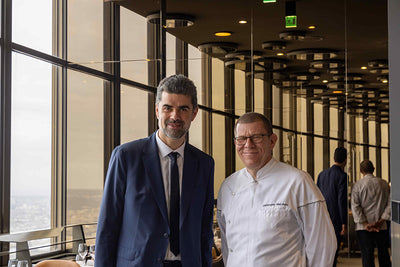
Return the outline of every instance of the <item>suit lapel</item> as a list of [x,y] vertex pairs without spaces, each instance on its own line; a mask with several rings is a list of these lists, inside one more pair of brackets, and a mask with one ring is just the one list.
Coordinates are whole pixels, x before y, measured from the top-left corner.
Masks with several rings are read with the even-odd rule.
[[187,214],[188,209],[192,200],[193,191],[197,183],[198,177],[198,160],[193,154],[188,144],[187,144],[185,148],[184,161],[183,171],[182,184],[181,199],[180,222],[180,228]]
[[143,162],[146,172],[146,179],[148,180],[156,201],[163,216],[168,224],[168,218],[166,202],[160,163],[157,145],[156,142],[155,133],[150,137],[148,146],[145,146],[143,153]]

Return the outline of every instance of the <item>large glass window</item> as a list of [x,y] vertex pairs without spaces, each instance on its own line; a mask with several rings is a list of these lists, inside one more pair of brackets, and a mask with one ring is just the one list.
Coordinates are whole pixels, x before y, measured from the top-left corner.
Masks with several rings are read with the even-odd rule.
[[100,70],[103,70],[103,45],[104,41],[103,34],[103,0],[68,0],[67,3],[68,7],[67,14],[68,14],[67,23],[68,35],[67,33],[68,46],[68,60],[74,63],[84,65],[88,67]]
[[51,157],[52,127],[52,83],[51,79],[52,65],[48,63],[19,54],[13,53],[12,58],[12,85],[11,136],[11,211],[10,232],[16,232],[50,228],[51,208],[51,167],[52,161]]
[[148,83],[148,70],[147,51],[147,23],[145,18],[122,7],[120,9],[120,32],[121,30],[120,39],[121,76],[125,78],[134,80],[146,84]]
[[126,86],[121,86],[121,143],[127,142],[148,136],[148,93],[139,89]]
[[224,62],[221,60],[214,58],[212,60],[212,108],[222,110],[224,110],[224,98],[225,100],[224,93]]
[[52,54],[52,14],[53,0],[42,0],[38,1],[22,0],[13,0],[12,3],[12,41],[17,43],[48,54]]
[[239,116],[245,113],[246,109],[246,96],[245,73],[244,71],[235,69],[235,97],[235,114]]
[[197,92],[198,104],[202,104],[202,87],[201,66],[201,52],[195,47],[191,45],[188,45],[188,74],[189,78],[193,81],[197,88]]
[[[102,193],[104,176],[103,175],[103,80],[92,76],[73,71],[68,71],[67,108],[68,112],[67,129],[68,142],[67,153],[67,224],[90,223],[97,221]],[[94,233],[86,233],[89,236]]]
[[215,161],[214,187],[215,198],[217,198],[218,192],[221,185],[223,181],[226,177],[225,168],[225,117],[217,114],[213,114],[212,118],[212,122],[213,132],[212,130],[213,157]]

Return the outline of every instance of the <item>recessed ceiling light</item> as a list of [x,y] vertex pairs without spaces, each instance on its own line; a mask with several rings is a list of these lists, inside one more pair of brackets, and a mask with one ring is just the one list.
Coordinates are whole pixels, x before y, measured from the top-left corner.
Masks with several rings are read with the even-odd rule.
[[383,79],[382,82],[383,83],[388,83],[388,80],[387,79]]
[[240,19],[239,24],[246,24],[248,22],[245,20],[241,20]]
[[315,25],[311,25],[307,28],[311,30],[316,29],[316,26]]
[[342,91],[333,91],[334,94],[342,94],[344,92]]
[[222,32],[218,32],[214,33],[214,35],[220,37],[224,37],[231,36],[232,34],[231,32],[225,31],[220,31]]
[[362,70],[366,70],[368,68],[366,66],[362,66],[361,68]]
[[325,83],[328,83],[328,80],[324,80],[321,82]]
[[280,53],[282,52],[278,53],[277,52],[277,56],[284,56],[284,53]]

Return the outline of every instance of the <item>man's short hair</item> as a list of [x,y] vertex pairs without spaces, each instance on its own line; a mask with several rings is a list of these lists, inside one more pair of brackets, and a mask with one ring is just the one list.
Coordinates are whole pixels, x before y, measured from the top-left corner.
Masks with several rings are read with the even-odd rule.
[[338,163],[343,163],[347,158],[347,152],[346,148],[342,147],[338,147],[338,149],[337,147],[334,153],[334,161]]
[[269,119],[262,114],[253,112],[248,112],[239,117],[240,118],[236,121],[234,129],[235,135],[236,133],[236,129],[238,124],[241,123],[245,124],[247,123],[251,123],[259,121],[262,121],[266,130],[268,135],[270,135],[273,133],[272,126],[272,125]]
[[375,168],[373,164],[370,160],[367,159],[363,160],[360,164],[360,172],[361,172],[365,174],[372,174],[374,172]]
[[171,94],[180,94],[190,96],[192,100],[193,110],[197,109],[197,90],[192,80],[183,75],[179,74],[180,75],[172,75],[163,79],[159,84],[157,88],[156,103],[157,105],[161,100],[161,96],[164,91]]

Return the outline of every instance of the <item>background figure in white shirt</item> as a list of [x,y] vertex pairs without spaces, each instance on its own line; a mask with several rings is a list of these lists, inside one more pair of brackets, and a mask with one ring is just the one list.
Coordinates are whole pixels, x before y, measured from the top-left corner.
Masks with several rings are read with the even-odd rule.
[[235,143],[237,152],[246,167],[234,173],[223,182],[219,192],[217,206],[218,206],[217,217],[221,232],[222,252],[225,266],[229,267],[240,266],[256,267],[277,266],[293,267],[312,266],[319,267],[332,266],[336,249],[336,239],[334,230],[322,195],[310,176],[306,173],[289,165],[279,162],[272,157],[272,152],[277,140],[277,136],[272,131],[271,123],[264,115],[256,113],[246,113],[239,118],[235,126]]
[[363,177],[355,183],[352,189],[351,200],[351,205],[354,221],[356,225],[356,233],[359,244],[361,250],[363,267],[374,267],[374,252],[375,244],[378,250],[379,267],[385,267],[391,266],[390,256],[388,251],[389,239],[386,220],[391,220],[390,207],[391,203],[390,198],[390,189],[388,183],[382,179],[374,176],[373,173],[375,169],[371,161],[366,159],[360,163],[360,171]]

